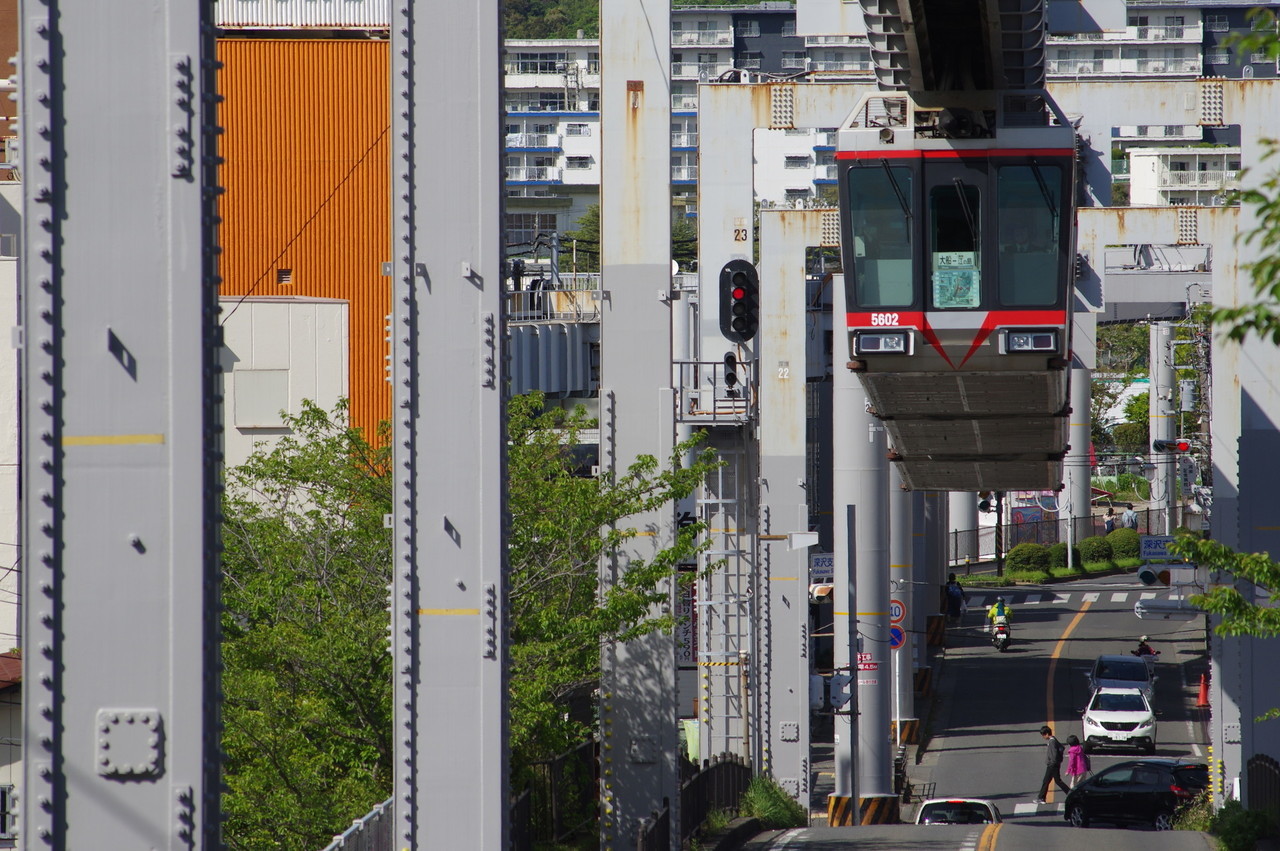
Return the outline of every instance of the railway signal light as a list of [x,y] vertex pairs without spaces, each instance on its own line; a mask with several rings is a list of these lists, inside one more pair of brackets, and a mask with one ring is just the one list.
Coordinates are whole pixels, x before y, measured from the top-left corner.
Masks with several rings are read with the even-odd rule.
[[756,269],[748,260],[734,259],[723,265],[720,275],[720,328],[725,337],[731,341],[740,343],[752,340],[759,327],[758,274]]
[[1174,440],[1152,440],[1152,449],[1155,452],[1168,453],[1183,453],[1187,452],[1191,449],[1191,445],[1189,441],[1182,439]]
[[733,352],[727,352],[724,357],[724,384],[726,388],[726,395],[730,397],[736,397],[738,394],[737,385],[739,384],[738,363],[736,356]]

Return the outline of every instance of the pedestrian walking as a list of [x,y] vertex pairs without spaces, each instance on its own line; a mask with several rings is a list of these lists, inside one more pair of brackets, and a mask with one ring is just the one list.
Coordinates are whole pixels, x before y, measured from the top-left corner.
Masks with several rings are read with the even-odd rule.
[[1116,518],[1114,510],[1112,507],[1108,507],[1104,520],[1104,529],[1106,533],[1110,533],[1116,529]]
[[1046,724],[1040,728],[1040,734],[1046,743],[1045,770],[1043,780],[1036,800],[1036,804],[1044,804],[1051,784],[1056,782],[1057,786],[1064,792],[1070,792],[1070,789],[1063,780],[1060,774],[1061,765],[1064,757],[1064,746],[1053,736],[1052,729]]
[[1084,780],[1091,770],[1090,760],[1079,740],[1075,735],[1070,735],[1067,740],[1066,757],[1066,779],[1070,787],[1074,789],[1078,784]]
[[954,624],[959,624],[965,607],[967,603],[967,595],[957,579],[955,574],[951,573],[945,586],[946,598],[946,612],[948,620]]
[[1121,515],[1121,523],[1122,527],[1136,530],[1138,527],[1138,515],[1134,508],[1132,503],[1127,503],[1125,512]]

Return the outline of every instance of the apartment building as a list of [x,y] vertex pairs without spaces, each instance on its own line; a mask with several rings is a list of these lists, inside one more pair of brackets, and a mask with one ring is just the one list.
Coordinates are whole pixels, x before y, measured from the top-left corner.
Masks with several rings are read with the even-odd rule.
[[1129,151],[1130,206],[1221,206],[1228,201],[1230,191],[1240,188],[1238,181],[1241,165],[1241,148],[1231,146],[1215,147],[1152,147],[1136,148]]

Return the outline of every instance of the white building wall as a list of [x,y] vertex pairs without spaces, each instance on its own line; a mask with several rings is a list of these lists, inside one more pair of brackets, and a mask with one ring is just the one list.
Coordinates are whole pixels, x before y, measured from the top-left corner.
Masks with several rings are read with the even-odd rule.
[[337,28],[384,29],[390,26],[390,0],[219,0],[215,5],[215,19],[218,26],[237,28]]
[[[4,356],[0,360],[0,653],[20,647],[20,573],[18,569],[19,551],[19,439],[18,352],[13,343],[0,346]],[[0,183],[0,329],[16,329],[18,325],[18,269],[16,237],[20,230],[21,184],[17,182]]]
[[224,454],[227,467],[243,463],[258,444],[269,446],[288,432],[281,418],[281,411],[297,415],[305,398],[330,411],[337,400],[348,395],[348,304],[337,299],[248,298],[232,313],[239,299],[223,299],[224,333]]

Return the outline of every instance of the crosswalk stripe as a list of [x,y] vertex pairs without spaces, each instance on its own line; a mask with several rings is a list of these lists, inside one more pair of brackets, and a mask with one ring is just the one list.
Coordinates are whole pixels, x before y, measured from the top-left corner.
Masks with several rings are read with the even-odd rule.
[[1111,601],[1119,603],[1124,602],[1127,598],[1129,592],[1116,592],[1111,595]]
[[1100,592],[1093,592],[1084,594],[1082,598],[1082,602],[1097,602],[1100,596]]
[[1028,605],[1033,605],[1038,604],[1041,600],[1041,595],[1037,594],[1032,594],[1027,597],[1022,603]]

